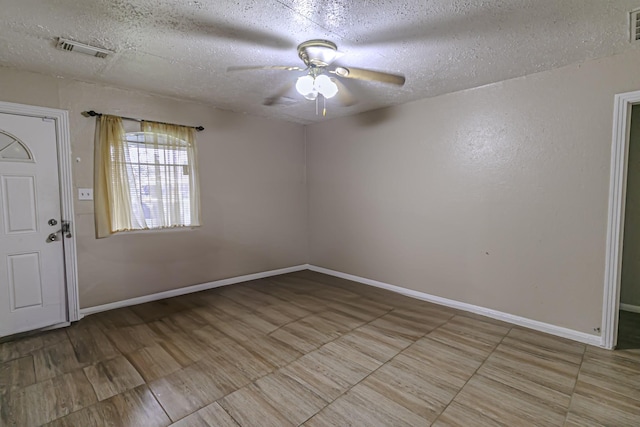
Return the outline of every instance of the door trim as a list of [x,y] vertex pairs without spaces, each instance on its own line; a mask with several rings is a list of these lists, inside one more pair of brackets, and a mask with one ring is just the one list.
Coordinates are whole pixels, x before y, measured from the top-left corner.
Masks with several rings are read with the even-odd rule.
[[71,223],[71,238],[64,238],[65,279],[67,299],[67,321],[72,322],[80,319],[79,310],[78,291],[77,258],[75,232],[75,219],[73,205],[73,195],[71,149],[68,111],[64,110],[5,102],[0,102],[0,113],[10,114],[50,119],[55,122],[59,172],[59,179],[61,203],[61,219]]
[[610,186],[609,196],[606,253],[605,267],[601,345],[608,349],[614,349],[617,343],[618,325],[618,318],[620,306],[620,292],[623,242],[628,159],[631,113],[631,109],[634,104],[640,104],[640,91],[636,91],[614,95],[613,135],[611,153]]

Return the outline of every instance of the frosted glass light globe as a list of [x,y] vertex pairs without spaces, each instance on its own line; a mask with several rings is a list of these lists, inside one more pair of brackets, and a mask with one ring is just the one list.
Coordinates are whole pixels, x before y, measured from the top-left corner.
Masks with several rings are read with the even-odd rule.
[[314,82],[314,88],[327,99],[334,97],[338,93],[338,88],[336,84],[326,75],[322,74],[317,76]]
[[296,90],[302,95],[306,95],[314,91],[314,79],[311,75],[306,75],[299,78],[296,83]]
[[313,100],[312,101],[316,99],[318,95],[318,92],[315,90],[313,90],[313,91],[303,95],[306,99],[311,100]]

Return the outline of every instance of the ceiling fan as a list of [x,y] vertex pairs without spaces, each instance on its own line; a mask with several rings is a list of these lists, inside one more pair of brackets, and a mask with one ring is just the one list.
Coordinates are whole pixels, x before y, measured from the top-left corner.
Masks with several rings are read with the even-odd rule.
[[[341,56],[337,49],[336,44],[327,40],[315,39],[301,43],[297,48],[298,55],[306,67],[292,66],[236,66],[228,67],[226,71],[269,70],[300,71],[306,73],[288,83],[273,95],[265,99],[263,105],[273,105],[290,90],[295,83],[296,90],[308,100],[316,101],[316,113],[318,113],[318,102],[321,98],[323,102],[335,96],[342,105],[347,106],[354,105],[356,100],[340,79],[354,79],[368,81],[373,81],[400,86],[405,84],[405,76],[366,69],[341,66],[331,66],[333,62]],[[323,115],[326,115],[326,107],[323,107]]]

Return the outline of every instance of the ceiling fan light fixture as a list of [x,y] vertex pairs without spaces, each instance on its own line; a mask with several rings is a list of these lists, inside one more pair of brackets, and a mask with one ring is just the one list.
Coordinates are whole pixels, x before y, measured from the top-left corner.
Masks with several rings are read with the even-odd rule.
[[[259,70],[272,70],[301,71],[306,74],[299,77],[294,81],[289,81],[276,94],[264,99],[264,105],[274,105],[281,99],[285,98],[286,93],[295,85],[297,92],[307,99],[316,101],[316,113],[318,113],[318,96],[322,95],[323,102],[338,95],[338,103],[343,106],[350,107],[356,103],[353,96],[341,79],[350,79],[375,82],[398,86],[403,86],[406,80],[404,75],[361,68],[356,68],[341,66],[335,66],[329,67],[334,61],[343,55],[337,49],[336,44],[330,41],[321,39],[312,39],[298,45],[298,56],[303,62],[306,68],[285,65],[249,66],[236,66],[228,67],[226,71]],[[323,116],[326,112],[326,108],[323,108]]]
[[314,84],[314,88],[321,94],[326,98],[329,99],[335,96],[338,91],[338,87],[335,82],[333,82],[331,78],[326,75],[322,74],[315,78]]
[[328,99],[334,97],[338,91],[338,87],[334,81],[326,75],[322,74],[315,77],[311,75],[306,75],[298,78],[296,82],[296,90],[307,99],[311,100],[315,100],[319,94]]
[[316,100],[318,93],[318,91],[315,86],[315,80],[313,76],[309,75],[305,75],[297,79],[295,87],[297,91],[307,99],[310,100]]
[[303,95],[307,100],[309,100],[313,101],[317,99],[318,93],[318,92],[314,90],[314,91],[308,93]]
[[300,94],[304,95],[313,91],[314,89],[314,78],[310,75],[306,75],[298,78],[295,85],[296,89]]

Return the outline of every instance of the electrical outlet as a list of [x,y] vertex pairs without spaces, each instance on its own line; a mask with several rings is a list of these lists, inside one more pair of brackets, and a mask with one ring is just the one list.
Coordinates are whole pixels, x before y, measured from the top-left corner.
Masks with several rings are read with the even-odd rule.
[[79,188],[78,191],[78,200],[93,200],[93,189],[91,188]]

